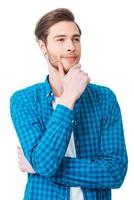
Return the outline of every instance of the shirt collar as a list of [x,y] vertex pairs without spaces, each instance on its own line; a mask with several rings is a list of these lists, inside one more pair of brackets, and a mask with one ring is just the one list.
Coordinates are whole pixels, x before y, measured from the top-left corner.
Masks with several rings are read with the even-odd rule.
[[46,96],[53,96],[53,92],[49,82],[49,75],[47,75],[45,82],[45,83]]

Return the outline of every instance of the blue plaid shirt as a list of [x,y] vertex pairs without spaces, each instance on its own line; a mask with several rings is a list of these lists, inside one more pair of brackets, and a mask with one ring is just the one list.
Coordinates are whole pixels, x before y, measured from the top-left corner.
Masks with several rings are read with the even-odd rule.
[[[24,200],[69,200],[69,187],[81,187],[83,192],[84,200],[111,200],[111,189],[120,187],[124,179],[127,169],[127,156],[124,138],[120,109],[115,96],[111,90],[105,87],[89,83],[81,96],[76,102],[73,110],[71,110],[65,106],[58,104],[53,111],[52,103],[54,96],[47,77],[45,83],[40,83],[22,90],[16,92],[11,98],[11,115],[18,137],[26,157],[36,172],[36,174],[28,174],[28,180],[25,191]],[[70,139],[73,130],[77,158],[65,157],[65,155]]]

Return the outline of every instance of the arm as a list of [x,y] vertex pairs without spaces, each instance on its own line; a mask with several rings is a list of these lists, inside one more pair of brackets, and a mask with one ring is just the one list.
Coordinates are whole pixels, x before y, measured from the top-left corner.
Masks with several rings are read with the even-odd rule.
[[[51,177],[51,180],[56,183],[65,185],[69,186],[91,188],[105,189],[106,188],[116,188],[120,187],[124,179],[127,169],[127,156],[124,138],[120,109],[116,100],[112,104],[111,108],[103,121],[100,142],[100,149],[98,157],[96,157],[96,160],[92,161],[88,158],[86,159],[72,158],[64,157],[63,161],[60,166],[55,176]],[[105,110],[106,112],[106,107]]]
[[[66,75],[62,73],[63,93],[61,96],[60,101],[53,113],[49,121],[45,126],[46,129],[42,128],[39,118],[38,114],[37,102],[33,102],[35,98],[29,99],[28,98],[31,93],[24,95],[23,91],[14,95],[11,99],[11,113],[12,119],[22,147],[24,154],[31,165],[34,171],[42,175],[50,177],[50,176],[54,175],[60,164],[63,158],[68,145],[71,133],[72,132],[73,106],[76,100],[78,99],[85,89],[90,80],[87,74],[80,70],[80,66],[75,66],[69,70],[69,71]],[[62,68],[62,66],[59,67]]]
[[[127,167],[127,156],[124,138],[122,123],[120,111],[118,104],[115,102],[112,108],[112,112],[109,115],[102,130],[101,144],[100,151],[98,158],[93,162],[88,159],[84,159],[64,157],[64,158],[58,170],[54,176],[49,179],[54,182],[60,184],[64,184],[64,185],[77,187],[79,186],[87,188],[96,188],[100,189],[111,188],[116,188],[120,187],[124,179],[126,173]],[[33,169],[28,166],[30,165],[25,165],[26,161],[21,150],[19,152],[19,161],[21,170],[26,172],[33,173]]]
[[30,102],[24,102],[22,96],[17,92],[11,99],[11,114],[14,125],[16,129],[17,134],[25,155],[27,159],[30,163],[35,171],[41,175],[48,176],[48,177],[53,175],[57,169],[63,158],[70,138],[72,123],[73,111],[62,105],[58,105],[52,115],[46,126],[46,130],[43,129],[38,118],[38,112],[36,113],[37,108],[33,105],[31,106]]

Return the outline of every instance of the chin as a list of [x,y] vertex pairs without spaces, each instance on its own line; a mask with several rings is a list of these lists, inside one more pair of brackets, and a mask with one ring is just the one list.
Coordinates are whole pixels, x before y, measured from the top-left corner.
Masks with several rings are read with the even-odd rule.
[[64,64],[65,71],[69,71],[69,69],[73,67],[77,64],[78,64],[78,62],[74,62],[72,63],[68,63]]
[[64,70],[66,73],[75,65],[70,65],[65,67],[64,66]]

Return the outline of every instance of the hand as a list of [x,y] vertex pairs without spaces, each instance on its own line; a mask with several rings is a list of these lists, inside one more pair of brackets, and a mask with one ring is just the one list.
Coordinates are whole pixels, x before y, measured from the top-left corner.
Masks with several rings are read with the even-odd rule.
[[29,162],[25,157],[23,151],[21,147],[17,147],[18,160],[19,168],[21,171],[34,174],[36,173],[33,169]]
[[71,68],[70,69],[67,74],[65,74],[63,66],[61,62],[58,62],[59,71],[61,80],[63,85],[63,94],[62,94],[59,102],[65,104],[70,104],[71,109],[78,98],[79,98],[84,91],[87,85],[90,81],[88,74],[81,70],[81,66],[78,64]]

